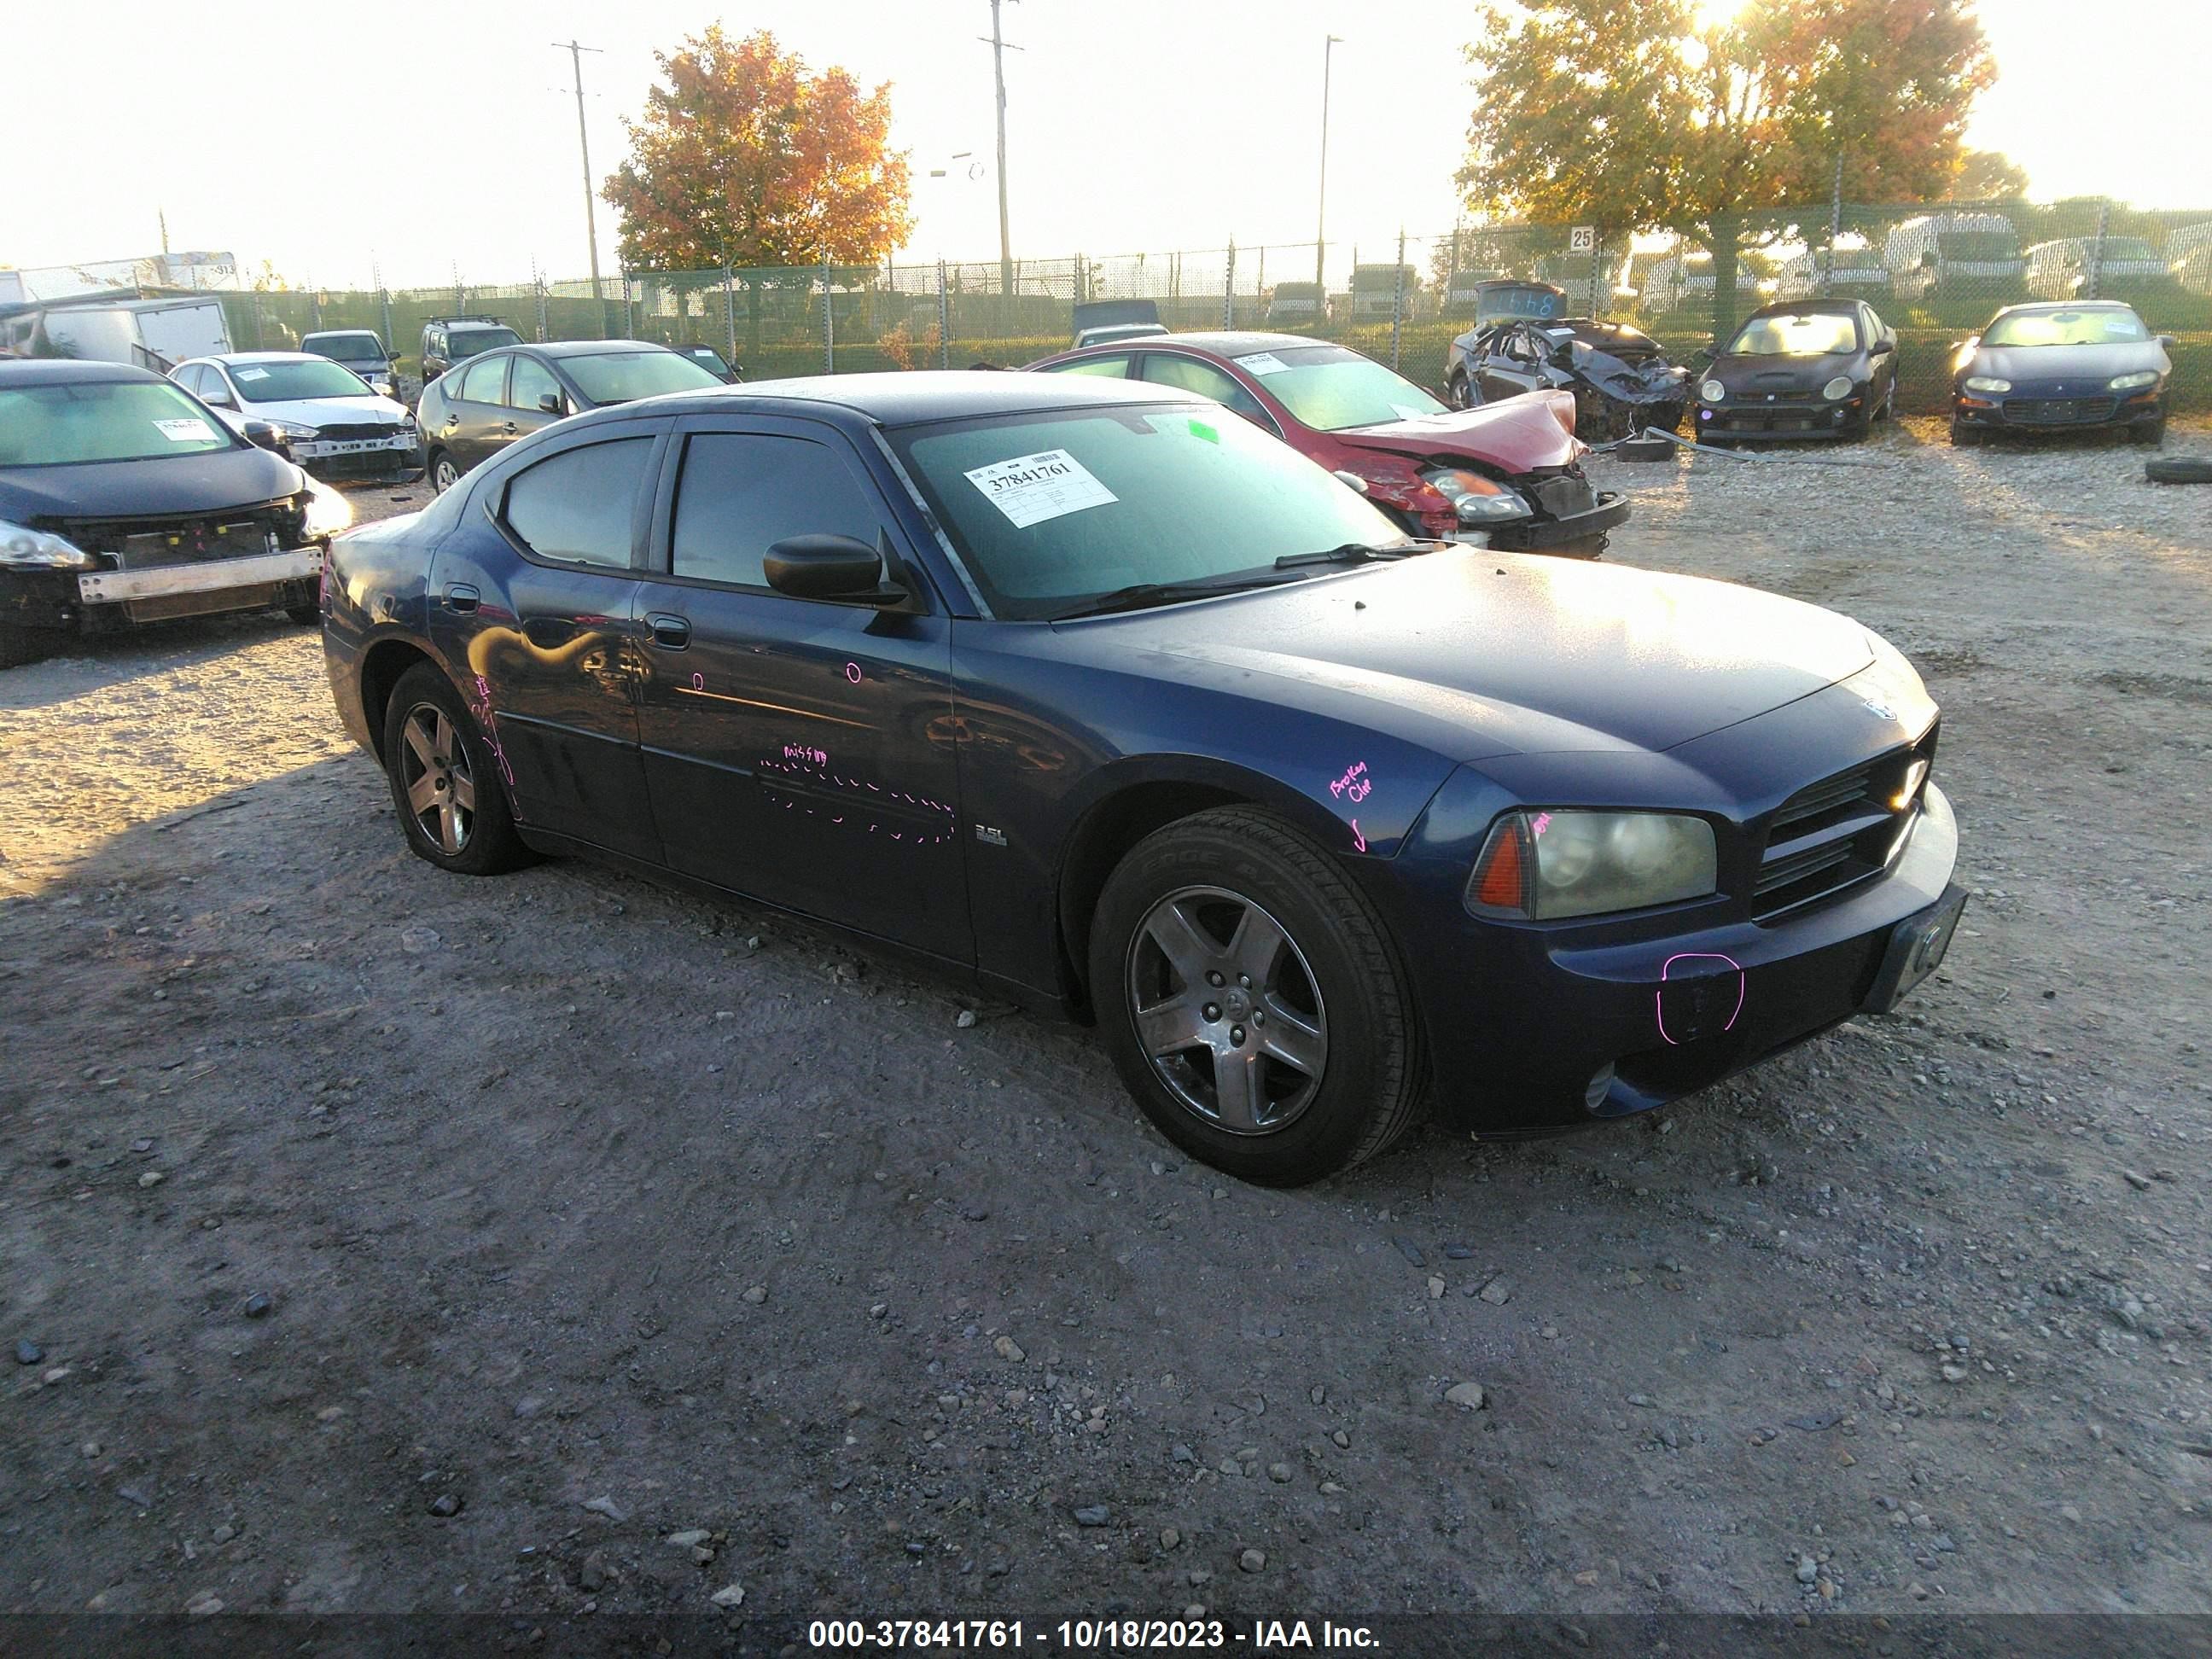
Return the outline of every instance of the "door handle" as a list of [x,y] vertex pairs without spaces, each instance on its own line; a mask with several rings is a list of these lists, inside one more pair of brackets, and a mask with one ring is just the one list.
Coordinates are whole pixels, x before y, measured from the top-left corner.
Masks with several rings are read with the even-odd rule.
[[510,420],[503,423],[502,429],[506,434],[514,434],[518,430],[516,423]]
[[454,612],[465,614],[477,611],[480,597],[478,590],[475,586],[465,584],[452,584],[445,589],[444,602],[447,609]]
[[449,433],[455,429],[459,423],[458,414],[449,413],[444,423],[443,430]]
[[651,613],[646,618],[654,645],[667,650],[681,650],[688,646],[690,635],[690,624],[685,617],[667,613]]

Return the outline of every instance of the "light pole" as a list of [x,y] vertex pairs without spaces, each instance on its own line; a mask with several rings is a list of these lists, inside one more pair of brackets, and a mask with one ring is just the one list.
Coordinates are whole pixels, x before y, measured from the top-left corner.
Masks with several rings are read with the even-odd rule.
[[596,237],[594,191],[588,155],[588,140],[585,118],[584,94],[581,83],[580,55],[586,51],[598,53],[601,49],[583,47],[574,39],[568,43],[551,43],[557,48],[571,51],[584,178],[592,283],[595,300],[603,299]]
[[1324,82],[1321,129],[1321,154],[1317,210],[1316,275],[1318,314],[1325,319],[1327,302],[1324,273],[1326,184],[1328,153],[1328,133],[1331,70],[1334,45],[1342,43],[1341,38],[1330,35],[1325,38],[1324,58]]

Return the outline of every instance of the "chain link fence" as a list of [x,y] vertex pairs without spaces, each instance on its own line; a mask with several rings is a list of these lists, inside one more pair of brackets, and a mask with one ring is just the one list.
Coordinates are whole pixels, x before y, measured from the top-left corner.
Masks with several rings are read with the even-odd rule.
[[1724,338],[1741,314],[1772,301],[1849,295],[1864,298],[1899,331],[1901,410],[1934,413],[1946,406],[1951,348],[2002,305],[2028,299],[2122,298],[2134,302],[2153,331],[2174,336],[2171,406],[2178,412],[2212,411],[2212,212],[2144,212],[2090,198],[2038,207],[2017,201],[1883,207],[1835,203],[1752,216],[1701,237],[1531,224],[1462,226],[1445,234],[1394,237],[1385,243],[1286,244],[1011,261],[937,261],[634,273],[589,280],[381,291],[226,293],[233,337],[240,349],[284,349],[315,329],[372,328],[409,359],[434,316],[489,314],[538,340],[626,337],[715,347],[755,380],[791,374],[1027,363],[1071,344],[1076,305],[1099,300],[1149,300],[1170,330],[1259,329],[1338,342],[1364,352],[1440,392],[1449,340],[1473,325],[1477,283],[1505,278],[1547,282],[1561,290],[1562,313],[1628,320],[1652,335],[1679,361]]

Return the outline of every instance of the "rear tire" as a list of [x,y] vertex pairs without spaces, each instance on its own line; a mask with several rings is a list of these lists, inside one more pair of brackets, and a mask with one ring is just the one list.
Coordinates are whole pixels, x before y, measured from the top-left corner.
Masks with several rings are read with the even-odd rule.
[[1381,1154],[1406,1133],[1419,1107],[1423,1058],[1395,949],[1380,917],[1324,848],[1273,813],[1241,807],[1211,810],[1170,824],[1140,842],[1112,872],[1097,907],[1088,952],[1091,994],[1110,1054],[1126,1086],[1160,1131],[1192,1156],[1255,1185],[1301,1186]]
[[393,798],[410,851],[444,871],[471,875],[497,874],[533,861],[516,831],[501,774],[502,760],[449,680],[427,661],[407,670],[394,687],[386,711],[382,751]]
[[448,453],[441,449],[432,451],[428,465],[427,473],[434,494],[442,495],[459,482],[463,474]]

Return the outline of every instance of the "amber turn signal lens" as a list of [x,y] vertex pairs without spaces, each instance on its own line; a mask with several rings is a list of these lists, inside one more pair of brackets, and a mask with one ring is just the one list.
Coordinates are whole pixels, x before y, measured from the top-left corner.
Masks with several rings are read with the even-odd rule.
[[1526,915],[1529,914],[1528,854],[1523,844],[1525,833],[1521,815],[1516,814],[1501,820],[1494,829],[1477,862],[1468,890],[1473,903],[1484,909]]

